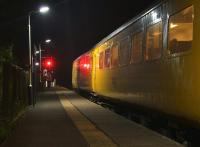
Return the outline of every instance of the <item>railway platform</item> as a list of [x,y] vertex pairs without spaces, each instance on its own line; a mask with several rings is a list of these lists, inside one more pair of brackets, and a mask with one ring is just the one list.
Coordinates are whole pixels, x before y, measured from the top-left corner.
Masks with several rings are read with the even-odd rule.
[[124,147],[183,147],[179,144],[140,125],[133,122],[115,113],[96,104],[91,102],[72,91],[62,87],[57,87],[53,89],[48,89],[43,92],[39,93],[36,106],[33,108],[29,108],[22,118],[18,122],[14,130],[5,142],[0,147],[72,147],[119,147],[117,146]]

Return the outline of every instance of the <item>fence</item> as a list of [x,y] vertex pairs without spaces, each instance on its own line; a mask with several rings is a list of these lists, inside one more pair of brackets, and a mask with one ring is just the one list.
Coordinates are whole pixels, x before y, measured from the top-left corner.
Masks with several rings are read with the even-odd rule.
[[0,63],[0,119],[1,123],[4,122],[9,122],[13,120],[19,113],[22,110],[27,106],[28,102],[28,86],[27,88],[28,82],[28,72],[24,71],[23,69],[18,67],[19,66],[12,65],[9,63]]

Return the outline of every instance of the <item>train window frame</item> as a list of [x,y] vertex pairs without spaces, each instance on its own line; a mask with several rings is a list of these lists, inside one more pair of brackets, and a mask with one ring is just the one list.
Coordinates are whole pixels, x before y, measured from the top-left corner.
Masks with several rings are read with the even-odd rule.
[[[183,11],[188,8],[193,7],[193,16],[194,14],[194,5],[190,5],[186,6],[184,8],[180,9],[179,10],[175,12],[170,15],[169,15],[168,19],[167,34],[167,57],[170,58],[182,56],[190,54],[192,51],[192,46],[189,50],[176,53],[170,54],[169,43],[169,39],[170,35],[169,37],[170,25],[170,19],[173,15],[174,16],[179,13]],[[193,38],[192,43],[193,45],[194,37],[194,17],[193,19],[193,32],[192,36]]]
[[[157,6],[152,9],[146,14],[145,15],[145,29],[144,33],[143,52],[143,58],[144,62],[148,62],[160,60],[161,59],[163,55],[163,51],[164,43],[163,41],[164,37],[164,30],[165,26],[164,25],[165,23],[164,18],[163,5],[161,4]],[[161,43],[160,48],[160,56],[158,58],[148,59],[147,58],[148,54],[147,56],[147,44],[148,38],[147,40],[148,33],[148,29],[153,26],[159,23],[160,23],[161,23],[161,34],[162,32],[160,42]]]
[[[98,58],[99,62],[98,61],[99,64],[99,70],[104,69],[104,51],[100,51],[102,52],[99,52],[99,60]],[[102,56],[101,57],[101,55],[102,55]]]
[[[163,38],[164,32],[163,34],[164,25],[163,27],[164,23],[162,19],[161,20],[156,22],[156,23],[151,24],[147,26],[146,25],[145,38],[144,44],[145,42],[144,55],[144,60],[147,62],[159,60],[162,58],[163,52]],[[147,50],[147,44],[148,38],[147,40],[148,33],[148,29],[153,26],[158,24],[161,23],[161,34],[162,32],[160,42],[161,43],[160,46],[160,54],[158,58],[153,58],[147,59],[148,54],[147,52],[148,48]]]
[[[131,40],[129,35],[125,37],[119,41],[118,55],[119,59],[118,57],[119,61],[118,64],[120,68],[121,67],[126,66],[130,64],[130,60],[131,54],[130,56],[131,50],[130,52],[131,46]],[[125,39],[126,41],[128,38],[129,43],[129,47],[128,52],[129,50],[128,59],[127,63],[123,64],[120,62],[121,60],[121,53],[120,55],[121,51],[122,46],[121,48],[122,44],[122,43]]]
[[[146,28],[148,28],[148,27],[153,25],[161,21],[163,21],[163,7],[161,3],[160,5],[156,7],[151,10],[146,14],[145,15],[145,20]],[[160,12],[162,13],[157,13]]]
[[[114,43],[113,43],[111,47],[111,69],[113,69],[119,67],[119,51],[120,43],[118,42]],[[113,48],[114,46],[118,46],[117,49],[118,50],[117,53],[117,64],[115,65],[113,65]]]
[[[141,29],[137,31],[133,33],[132,32],[131,39],[131,49],[130,53],[131,55],[130,60],[130,64],[138,64],[142,62],[143,62],[144,54],[143,56],[144,50],[143,52],[144,41],[145,43],[144,39],[145,33],[144,29]],[[139,34],[141,33],[142,34],[142,38],[140,39],[142,39],[141,50],[141,59],[138,61],[134,61],[133,56],[133,49],[134,45],[133,40],[134,42],[134,37]]]
[[[104,51],[104,68],[109,69],[111,66],[111,47],[107,47]],[[106,55],[108,54],[106,52],[108,51],[109,49],[109,57],[108,59]],[[106,64],[109,62],[109,65]]]

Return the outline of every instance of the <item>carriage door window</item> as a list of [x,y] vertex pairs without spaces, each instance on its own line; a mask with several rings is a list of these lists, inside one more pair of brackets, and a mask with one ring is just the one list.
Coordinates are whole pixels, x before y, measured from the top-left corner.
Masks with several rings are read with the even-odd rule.
[[103,67],[103,63],[104,59],[103,61],[104,57],[104,52],[101,52],[99,56],[99,69],[102,69]]
[[146,49],[145,58],[146,60],[150,60],[159,59],[161,57],[162,45],[162,20],[161,15],[162,13],[161,8],[157,8],[159,9],[154,10],[148,14],[147,19],[147,26],[146,43]]
[[143,37],[143,33],[142,31],[137,33],[136,32],[133,36],[132,41],[132,55],[131,59],[132,57],[131,62],[133,63],[137,63],[141,61],[142,59],[142,47]]
[[127,37],[125,39],[120,42],[119,57],[119,62],[121,66],[129,64],[130,60],[130,48],[131,46],[130,39],[131,38]]
[[111,53],[112,51],[111,56],[111,63],[112,67],[117,67],[118,65],[118,53],[119,45],[117,44],[115,44],[112,46]]
[[104,64],[106,68],[109,68],[110,66],[111,60],[110,55],[111,57],[110,48],[109,48],[105,50],[105,57]]
[[192,46],[193,34],[193,23],[194,13],[193,6],[191,6],[171,16],[169,20],[168,44],[168,46],[169,54],[173,54],[182,52],[189,51],[190,50]]

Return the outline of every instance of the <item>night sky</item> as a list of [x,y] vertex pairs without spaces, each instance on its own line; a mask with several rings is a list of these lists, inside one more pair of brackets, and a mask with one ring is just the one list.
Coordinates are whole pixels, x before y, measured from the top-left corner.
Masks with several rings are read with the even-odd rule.
[[47,4],[51,7],[51,11],[47,14],[43,15],[39,14],[32,15],[31,19],[32,29],[32,40],[33,44],[37,44],[48,38],[52,38],[52,43],[48,45],[43,45],[43,49],[47,50],[45,54],[54,56],[56,60],[56,75],[57,83],[64,86],[71,87],[71,77],[72,61],[83,53],[89,50],[97,43],[116,29],[129,20],[153,4],[156,0],[140,0],[136,1],[130,0],[91,0],[50,0],[46,1],[32,0],[20,0],[16,1],[0,0],[0,45],[9,44],[13,44],[13,52],[19,66],[25,67],[28,63],[28,38],[27,15],[30,10],[37,10],[40,5]]

